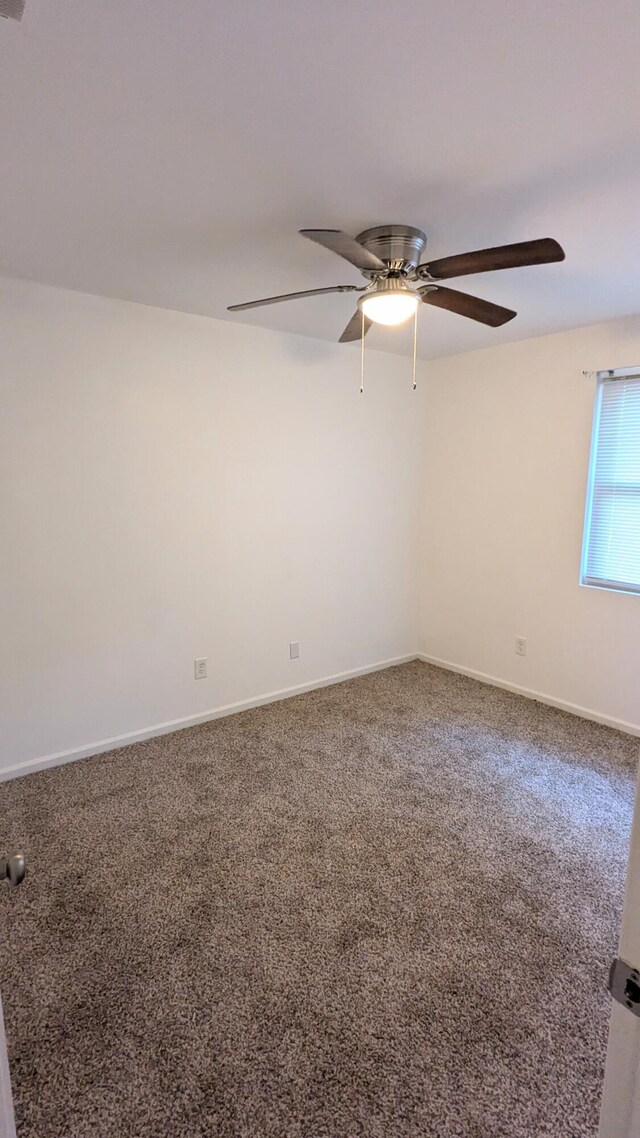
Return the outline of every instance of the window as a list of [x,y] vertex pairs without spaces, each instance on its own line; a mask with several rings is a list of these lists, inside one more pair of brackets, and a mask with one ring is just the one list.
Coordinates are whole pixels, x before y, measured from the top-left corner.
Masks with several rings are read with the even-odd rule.
[[598,377],[585,522],[581,583],[640,594],[640,367],[598,373]]

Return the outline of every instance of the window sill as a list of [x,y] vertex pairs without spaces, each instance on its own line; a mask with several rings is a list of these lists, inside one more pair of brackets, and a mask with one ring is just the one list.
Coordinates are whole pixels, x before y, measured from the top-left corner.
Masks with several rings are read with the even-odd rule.
[[579,580],[579,585],[584,588],[595,589],[601,591],[612,592],[629,596],[640,596],[640,586],[626,586],[619,584]]

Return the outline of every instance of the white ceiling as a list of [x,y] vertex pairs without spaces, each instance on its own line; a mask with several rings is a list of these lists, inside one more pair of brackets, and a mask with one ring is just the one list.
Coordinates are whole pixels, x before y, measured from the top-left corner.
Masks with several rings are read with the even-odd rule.
[[[204,0],[27,0],[23,22],[0,21],[1,273],[85,291],[336,340],[355,306],[350,295],[320,297],[231,316],[224,306],[265,295],[338,283],[363,283],[356,269],[296,234],[300,227],[337,227],[353,233],[383,222],[409,223],[427,231],[431,257],[548,235],[562,241],[566,263],[464,278],[459,287],[519,310],[518,320],[497,331],[425,306],[420,315],[421,356],[436,356],[640,311],[640,4],[633,0]],[[373,329],[369,342],[385,351],[408,347],[409,330]]]

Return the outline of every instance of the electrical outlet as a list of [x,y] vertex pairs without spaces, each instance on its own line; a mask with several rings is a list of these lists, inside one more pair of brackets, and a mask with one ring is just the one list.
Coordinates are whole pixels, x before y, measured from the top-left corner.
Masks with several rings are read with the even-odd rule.
[[298,642],[290,642],[289,647],[289,654],[291,660],[298,659],[300,655],[300,646]]
[[526,656],[527,652],[527,639],[524,637],[516,637],[515,646],[515,654],[522,656]]
[[195,680],[207,678],[207,658],[198,658],[194,660],[194,676]]

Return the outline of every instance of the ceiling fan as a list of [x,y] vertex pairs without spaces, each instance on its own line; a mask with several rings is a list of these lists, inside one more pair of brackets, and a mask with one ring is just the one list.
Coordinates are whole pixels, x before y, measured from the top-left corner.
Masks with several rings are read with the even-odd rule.
[[[342,257],[358,268],[369,283],[361,287],[349,284],[301,291],[229,306],[227,311],[240,311],[308,296],[342,292],[360,292],[357,309],[340,337],[340,343],[358,340],[366,334],[372,322],[397,326],[416,314],[421,302],[439,307],[496,328],[515,318],[516,312],[466,293],[440,286],[440,281],[470,274],[562,261],[566,255],[556,240],[547,238],[489,248],[443,258],[421,264],[420,259],[426,246],[426,235],[419,229],[402,225],[384,225],[367,229],[354,238],[343,231],[331,229],[302,229],[300,233]],[[424,282],[414,289],[408,282]]]

